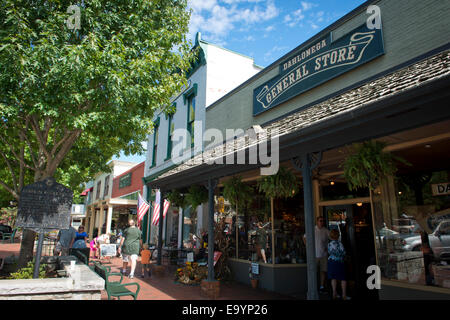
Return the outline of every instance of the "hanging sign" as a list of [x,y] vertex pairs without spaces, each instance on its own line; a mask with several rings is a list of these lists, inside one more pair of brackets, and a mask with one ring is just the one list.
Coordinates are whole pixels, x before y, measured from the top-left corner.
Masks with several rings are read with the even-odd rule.
[[433,196],[448,195],[450,195],[450,183],[440,183],[438,184],[432,184],[432,192]]
[[257,115],[278,105],[298,95],[376,58],[384,53],[384,49],[381,29],[370,29],[364,24],[335,41],[333,41],[331,32],[313,44],[302,47],[279,65],[279,75],[270,80],[264,84],[256,88],[253,95],[253,116]]

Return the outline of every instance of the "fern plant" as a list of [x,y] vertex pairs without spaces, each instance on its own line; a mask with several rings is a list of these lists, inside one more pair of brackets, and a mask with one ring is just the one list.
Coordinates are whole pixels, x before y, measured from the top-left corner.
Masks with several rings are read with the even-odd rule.
[[202,186],[198,185],[193,185],[189,188],[188,192],[185,197],[186,203],[187,205],[191,205],[194,210],[196,208],[200,205],[208,201],[208,192],[206,188]]
[[373,190],[376,186],[380,184],[385,177],[392,175],[397,171],[396,162],[401,162],[407,165],[411,165],[407,161],[402,158],[382,150],[386,147],[386,143],[379,141],[372,140],[361,143],[356,143],[352,145],[353,153],[347,157],[341,166],[344,170],[344,176],[350,190],[355,190],[359,188],[364,188],[368,187]]
[[187,203],[185,195],[181,194],[178,190],[173,190],[169,192],[166,197],[171,204],[171,205],[175,207],[179,207],[183,208],[186,207]]
[[284,167],[280,167],[277,174],[269,176],[265,176],[259,179],[257,185],[259,191],[264,193],[267,197],[274,198],[287,198],[292,197],[298,192],[299,188],[299,184],[298,179],[291,171]]
[[246,205],[252,198],[254,191],[252,187],[248,185],[243,182],[240,176],[235,176],[225,182],[224,183],[223,196],[229,201],[231,205],[240,208]]

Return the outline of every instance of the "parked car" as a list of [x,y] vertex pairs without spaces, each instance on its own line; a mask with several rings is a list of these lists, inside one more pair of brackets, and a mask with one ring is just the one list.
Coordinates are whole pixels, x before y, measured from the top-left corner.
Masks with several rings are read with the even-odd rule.
[[417,222],[413,219],[409,218],[400,218],[398,219],[394,219],[392,229],[393,227],[393,230],[403,234],[416,233],[420,227]]
[[[428,235],[430,245],[436,259],[443,260],[450,260],[450,220],[445,220],[440,222],[436,228],[432,233]],[[422,243],[421,236],[417,236],[409,237],[404,239],[406,243],[403,247],[404,250],[409,251],[420,251]]]

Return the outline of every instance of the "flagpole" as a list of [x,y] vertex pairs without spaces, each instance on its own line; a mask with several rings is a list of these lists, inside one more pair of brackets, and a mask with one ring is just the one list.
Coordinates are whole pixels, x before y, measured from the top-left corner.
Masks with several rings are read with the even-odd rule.
[[150,232],[151,222],[150,224],[151,217],[150,213],[152,210],[152,205],[151,205],[147,213],[147,218],[148,216],[147,223],[147,244],[150,244]]

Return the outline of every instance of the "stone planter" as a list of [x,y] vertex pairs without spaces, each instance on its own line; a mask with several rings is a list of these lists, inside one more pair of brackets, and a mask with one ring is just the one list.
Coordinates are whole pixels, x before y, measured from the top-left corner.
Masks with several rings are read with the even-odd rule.
[[7,280],[0,280],[0,300],[101,300],[101,291],[104,290],[105,281],[100,277],[87,266],[78,262],[71,270],[70,261],[76,259],[72,257],[60,262],[68,276],[64,278],[29,279]]

